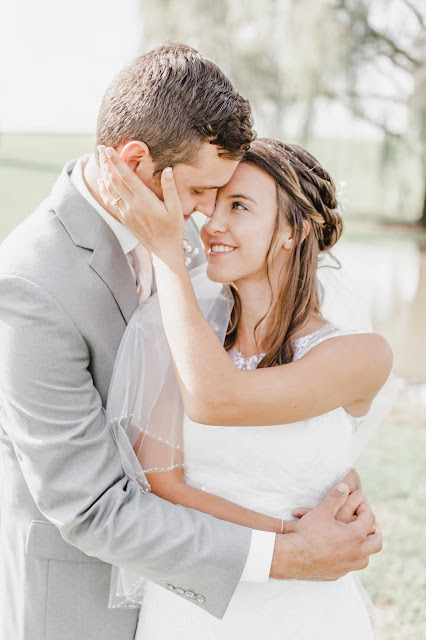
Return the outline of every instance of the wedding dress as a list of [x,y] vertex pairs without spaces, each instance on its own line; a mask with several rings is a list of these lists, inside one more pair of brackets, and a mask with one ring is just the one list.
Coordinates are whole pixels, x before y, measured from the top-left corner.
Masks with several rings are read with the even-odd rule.
[[[291,424],[253,427],[225,427],[200,425],[184,417],[184,476],[186,484],[217,495],[251,509],[277,518],[292,519],[291,510],[297,507],[315,507],[347,473],[353,459],[352,440],[363,419],[350,416],[342,407],[321,416]],[[369,617],[354,575],[348,574],[335,582],[280,581],[271,579],[266,583],[241,582],[238,586],[223,620],[216,619],[192,603],[151,582],[146,582],[136,640],[237,640],[281,639],[302,640],[365,640],[373,638]],[[352,333],[328,324],[320,329],[295,341],[295,360],[325,340]],[[230,354],[238,368],[255,368],[256,359],[244,359],[235,351]]]

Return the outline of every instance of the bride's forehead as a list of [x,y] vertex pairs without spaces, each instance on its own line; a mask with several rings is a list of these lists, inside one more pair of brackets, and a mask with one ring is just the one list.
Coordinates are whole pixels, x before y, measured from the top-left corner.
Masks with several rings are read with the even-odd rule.
[[257,193],[261,192],[266,196],[271,196],[275,198],[276,189],[274,179],[262,169],[250,163],[241,161],[237,167],[230,181],[220,189],[220,194],[228,195],[231,193]]

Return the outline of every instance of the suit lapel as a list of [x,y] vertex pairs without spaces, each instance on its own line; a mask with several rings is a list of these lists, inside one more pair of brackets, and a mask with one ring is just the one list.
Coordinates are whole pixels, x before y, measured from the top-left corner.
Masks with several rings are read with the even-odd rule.
[[98,238],[89,263],[91,267],[99,276],[109,288],[127,324],[139,304],[136,286],[126,258],[116,237],[108,225],[102,219],[102,224],[100,228]]
[[52,191],[52,206],[74,243],[78,246],[92,251],[89,261],[89,265],[103,281],[110,291],[127,323],[139,304],[135,283],[125,255],[114,233],[98,213],[75,188],[70,180],[70,174],[74,166],[74,161],[67,164]]

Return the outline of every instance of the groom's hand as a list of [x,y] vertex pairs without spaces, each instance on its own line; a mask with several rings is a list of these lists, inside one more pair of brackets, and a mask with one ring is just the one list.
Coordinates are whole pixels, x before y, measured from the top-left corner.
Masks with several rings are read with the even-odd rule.
[[270,574],[273,578],[284,579],[316,580],[320,581],[335,580],[351,571],[365,568],[368,564],[370,555],[379,552],[382,547],[381,529],[375,524],[375,517],[368,505],[364,502],[358,507],[356,520],[346,524],[335,519],[336,515],[346,502],[349,494],[349,486],[340,484],[318,505],[296,523],[294,532],[276,536],[276,541]]

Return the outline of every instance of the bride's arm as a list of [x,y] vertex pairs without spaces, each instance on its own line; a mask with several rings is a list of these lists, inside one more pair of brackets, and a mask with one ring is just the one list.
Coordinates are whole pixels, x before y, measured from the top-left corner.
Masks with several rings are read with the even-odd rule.
[[389,375],[392,361],[392,355],[386,340],[375,334],[349,335],[331,339],[320,344],[301,359],[287,365],[249,371],[238,370],[225,351],[200,310],[180,251],[159,250],[154,258],[158,292],[165,330],[172,354],[186,412],[193,421],[208,424],[235,425],[284,424],[314,417],[361,400],[372,400]]
[[[280,533],[282,523],[280,519],[268,516],[248,509],[215,495],[185,484],[181,467],[172,470],[146,474],[147,479],[151,486],[151,491],[160,497],[175,504],[190,508],[239,525],[258,530]],[[284,523],[283,533],[288,533],[294,531],[296,522],[289,521]]]
[[[172,503],[187,507],[242,526],[263,531],[269,531],[277,533],[290,533],[294,531],[297,523],[296,521],[285,521],[250,510],[213,494],[192,487],[184,483],[182,468],[177,468],[170,471],[163,471],[155,473],[147,473],[146,477],[151,487],[151,491],[160,497]],[[335,516],[336,520],[346,523],[354,521],[358,514],[357,510],[362,503],[366,503],[366,498],[362,492],[358,475],[353,469],[341,480],[349,486],[349,495],[345,504]],[[293,511],[293,515],[299,519],[312,509],[300,508]]]
[[[289,423],[317,416],[337,408],[362,400],[371,401],[388,377],[392,361],[392,353],[386,341],[376,334],[352,335],[331,339],[314,348],[303,358],[287,365],[250,371],[240,371],[234,365],[201,312],[184,261],[181,242],[183,230],[183,217],[171,170],[165,170],[161,178],[166,207],[129,169],[113,149],[110,158],[104,156],[103,171],[109,192],[120,196],[120,204],[115,213],[141,240],[152,251],[164,327],[173,358],[185,410],[192,421],[215,425],[260,425]],[[111,203],[111,197],[104,197],[106,204]]]

